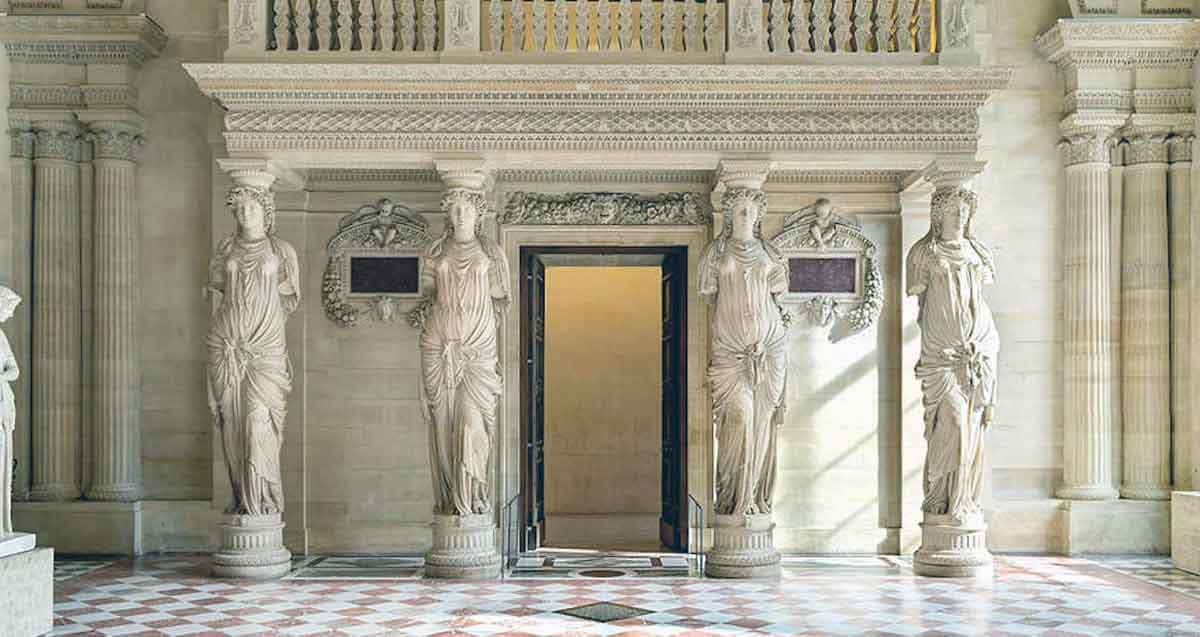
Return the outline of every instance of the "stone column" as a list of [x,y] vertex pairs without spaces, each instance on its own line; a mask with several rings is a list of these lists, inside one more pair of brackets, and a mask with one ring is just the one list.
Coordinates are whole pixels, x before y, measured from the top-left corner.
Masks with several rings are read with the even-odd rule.
[[134,502],[141,498],[141,357],[138,329],[140,310],[140,227],[136,182],[136,172],[142,140],[140,123],[127,121],[95,121],[90,124],[95,153],[94,228],[94,342],[93,361],[94,404],[92,478],[87,494],[89,500]]
[[1168,189],[1170,248],[1171,316],[1171,407],[1173,438],[1173,480],[1175,489],[1190,490],[1194,487],[1190,471],[1193,464],[1192,439],[1197,435],[1190,387],[1192,370],[1191,361],[1192,349],[1190,328],[1191,320],[1192,279],[1191,270],[1192,249],[1191,184],[1193,134],[1172,137],[1168,143],[1169,174]]
[[1169,498],[1171,489],[1170,427],[1170,295],[1167,193],[1168,156],[1165,132],[1134,130],[1128,137],[1125,174],[1122,250],[1122,368],[1124,471],[1121,495],[1128,499],[1164,500]]
[[80,230],[80,130],[75,120],[60,119],[48,121],[35,121],[34,198],[34,251],[32,309],[33,338],[32,377],[32,426],[33,474],[30,498],[34,500],[57,501],[75,500],[80,497],[79,454],[82,379],[81,358],[82,352]]
[[[13,269],[8,279],[10,286],[21,295],[28,297],[31,291],[31,263],[29,259],[33,217],[33,166],[35,135],[29,121],[11,120],[10,168],[12,189],[12,221]],[[30,479],[29,457],[31,424],[29,417],[30,409],[28,372],[31,368],[30,327],[30,298],[17,307],[8,335],[22,375],[13,385],[17,406],[17,420],[13,442],[15,457],[22,459],[17,464],[12,496],[15,501],[28,498]]]
[[[496,547],[496,518],[493,503],[487,512],[469,515],[456,515],[434,512],[432,547],[425,557],[425,575],[434,578],[469,578],[473,579],[492,578],[499,576],[503,567],[502,558]],[[482,193],[486,191],[489,179],[485,164],[478,160],[438,160],[435,165],[447,190],[462,189]],[[487,473],[494,476],[496,455],[493,447]]]
[[1067,181],[1066,236],[1064,274],[1065,373],[1064,446],[1064,483],[1057,493],[1059,498],[1079,500],[1101,500],[1117,498],[1112,469],[1112,341],[1110,315],[1111,308],[1110,149],[1114,128],[1070,129],[1062,145]]

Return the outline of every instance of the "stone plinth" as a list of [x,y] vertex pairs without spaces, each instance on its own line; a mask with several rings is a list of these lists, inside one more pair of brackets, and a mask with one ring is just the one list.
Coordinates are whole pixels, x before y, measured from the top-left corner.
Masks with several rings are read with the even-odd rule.
[[482,579],[499,577],[503,561],[496,548],[494,519],[490,513],[464,516],[435,515],[433,525],[433,545],[425,557],[425,576],[435,578],[464,579]]
[[1173,565],[1177,568],[1195,574],[1200,574],[1200,492],[1173,492],[1171,500],[1171,556]]
[[914,555],[913,568],[918,575],[934,577],[972,577],[991,575],[993,559],[986,545],[986,525],[981,514],[975,514],[958,523],[950,516],[925,513],[922,525],[922,545]]
[[22,533],[17,533],[0,536],[0,558],[31,550],[36,547],[36,537],[34,534]]
[[780,554],[774,547],[773,534],[775,525],[770,514],[746,515],[718,515],[713,518],[713,545],[706,559],[705,572],[708,576],[726,578],[749,578],[778,577],[781,571]]
[[41,548],[21,552],[16,554],[0,557],[0,635],[7,637],[32,637],[49,633],[53,628],[53,548]]
[[214,576],[264,579],[281,577],[290,571],[291,554],[283,545],[283,523],[279,514],[268,515],[227,515],[219,526],[221,533],[221,544],[219,550],[213,554],[212,571]]

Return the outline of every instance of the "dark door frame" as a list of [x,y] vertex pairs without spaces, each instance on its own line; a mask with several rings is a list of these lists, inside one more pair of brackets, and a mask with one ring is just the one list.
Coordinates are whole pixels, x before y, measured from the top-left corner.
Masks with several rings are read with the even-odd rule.
[[662,409],[663,472],[659,540],[676,551],[687,552],[689,543],[687,457],[687,246],[522,246],[520,250],[520,341],[521,345],[520,410],[521,461],[520,466],[520,514],[523,528],[519,535],[522,552],[536,548],[544,534],[544,476],[539,474],[544,466],[544,422],[540,425],[541,441],[534,440],[536,420],[544,417],[543,382],[539,375],[544,376],[544,269],[548,261],[555,265],[655,265],[663,268],[663,357],[659,372],[663,376]]

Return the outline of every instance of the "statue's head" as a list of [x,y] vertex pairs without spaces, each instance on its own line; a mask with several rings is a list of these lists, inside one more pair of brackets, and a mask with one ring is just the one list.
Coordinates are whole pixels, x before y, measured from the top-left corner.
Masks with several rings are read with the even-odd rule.
[[816,201],[813,205],[813,209],[816,214],[818,219],[823,221],[827,220],[832,216],[833,210],[833,205],[830,199],[822,197],[816,200]]
[[938,189],[933,196],[931,204],[931,232],[938,240],[945,241],[956,240],[971,236],[970,227],[977,209],[978,195],[969,189],[961,188]]
[[255,229],[261,227],[265,234],[273,234],[276,210],[273,197],[268,190],[250,186],[236,186],[230,190],[226,202],[241,229]]
[[8,287],[0,286],[0,322],[5,322],[11,318],[22,299],[17,293]]
[[488,210],[485,197],[479,191],[463,188],[452,188],[443,195],[441,204],[442,210],[446,213],[447,233],[453,233],[461,237],[476,235],[479,225],[487,215]]
[[725,232],[736,238],[744,240],[761,236],[761,222],[767,206],[767,198],[766,193],[758,189],[740,188],[729,188],[722,197],[722,208],[725,228]]

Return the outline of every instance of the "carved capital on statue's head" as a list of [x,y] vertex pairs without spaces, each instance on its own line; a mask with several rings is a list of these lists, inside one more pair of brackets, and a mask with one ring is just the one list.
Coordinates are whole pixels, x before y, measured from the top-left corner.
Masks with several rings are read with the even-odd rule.
[[970,159],[937,159],[924,168],[920,176],[939,190],[947,188],[952,189],[969,189],[975,177],[981,173],[985,167],[987,163]]
[[34,121],[32,125],[35,136],[34,151],[34,159],[53,159],[77,162],[81,160],[82,146],[81,131],[77,121],[69,119]]
[[772,162],[757,160],[722,160],[719,164],[717,170],[717,176],[718,188],[729,189],[750,189],[761,190],[772,169]]
[[96,159],[110,159],[128,161],[136,163],[140,161],[145,142],[141,126],[137,123],[122,121],[95,121],[89,123],[88,137],[94,146],[94,155]]
[[476,159],[449,159],[435,161],[436,170],[448,189],[465,189],[484,192],[490,188],[491,170],[484,160]]

